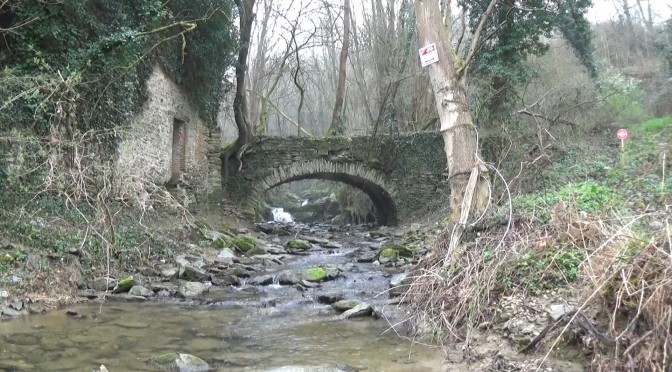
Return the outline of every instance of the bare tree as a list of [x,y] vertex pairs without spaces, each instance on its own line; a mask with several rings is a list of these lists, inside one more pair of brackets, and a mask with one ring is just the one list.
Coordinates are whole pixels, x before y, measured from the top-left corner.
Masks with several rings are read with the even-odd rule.
[[340,54],[339,63],[339,68],[338,83],[336,93],[336,98],[333,110],[332,118],[330,126],[328,130],[328,135],[341,135],[344,133],[343,116],[342,112],[345,95],[345,87],[347,63],[350,34],[350,23],[351,13],[349,0],[344,0],[344,21],[343,42]]

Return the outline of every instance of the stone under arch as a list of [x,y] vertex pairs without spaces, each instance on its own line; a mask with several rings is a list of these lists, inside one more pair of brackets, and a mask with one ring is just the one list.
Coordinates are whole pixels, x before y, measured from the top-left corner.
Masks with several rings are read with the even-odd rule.
[[381,225],[393,225],[398,222],[396,205],[394,201],[395,191],[393,187],[386,184],[384,177],[381,173],[360,164],[335,162],[320,159],[316,160],[294,163],[274,169],[271,174],[256,183],[250,191],[248,202],[251,208],[262,202],[265,193],[272,188],[289,182],[307,179],[320,179],[341,182],[356,188],[368,195],[374,205],[377,222]]

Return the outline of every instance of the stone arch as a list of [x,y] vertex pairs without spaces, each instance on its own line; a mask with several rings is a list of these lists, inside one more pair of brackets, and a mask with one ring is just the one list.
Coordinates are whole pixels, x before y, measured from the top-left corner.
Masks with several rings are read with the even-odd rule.
[[335,181],[344,183],[363,191],[371,200],[375,209],[377,222],[381,225],[393,225],[397,223],[397,211],[394,199],[396,192],[392,186],[386,184],[384,176],[379,172],[361,164],[333,162],[325,160],[314,160],[312,161],[298,162],[272,170],[271,174],[256,183],[250,191],[248,202],[251,208],[262,202],[265,193],[272,188],[289,182],[307,179],[319,179]]

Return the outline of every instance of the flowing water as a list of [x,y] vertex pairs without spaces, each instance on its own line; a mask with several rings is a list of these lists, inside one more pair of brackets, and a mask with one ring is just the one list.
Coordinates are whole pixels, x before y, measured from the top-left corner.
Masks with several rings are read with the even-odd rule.
[[291,214],[287,212],[285,212],[283,208],[272,208],[271,210],[271,214],[274,222],[290,223],[294,222],[294,220]]
[[[365,232],[341,235],[341,243],[333,248],[311,250],[311,254],[294,257],[283,265],[266,267],[258,275],[273,275],[275,284],[260,286],[248,285],[213,287],[202,299],[189,301],[171,299],[164,302],[126,303],[111,302],[82,304],[68,308],[80,314],[80,318],[67,315],[65,309],[0,323],[0,371],[91,371],[104,364],[109,371],[153,371],[158,369],[145,362],[150,358],[168,352],[189,353],[205,360],[217,371],[262,371],[285,366],[338,366],[350,371],[438,371],[444,354],[438,349],[414,344],[396,335],[386,320],[369,317],[341,320],[329,305],[320,304],[316,299],[320,293],[337,291],[347,298],[358,298],[384,307],[386,295],[379,295],[389,288],[389,277],[395,273],[373,263],[360,263],[348,255],[355,249],[367,246],[362,240]],[[344,267],[344,277],[323,283],[320,287],[300,291],[294,286],[278,284],[278,274],[287,270],[299,270],[324,263]]]
[[305,312],[298,311],[292,315],[261,314],[245,308],[199,307],[159,304],[135,304],[107,303],[102,306],[92,304],[72,308],[88,317],[84,319],[69,318],[62,310],[39,316],[31,316],[2,324],[0,371],[89,371],[103,364],[111,371],[151,371],[156,370],[145,362],[148,358],[168,352],[181,352],[196,355],[223,371],[254,371],[291,365],[314,366],[332,366],[341,363],[367,371],[435,371],[442,357],[438,351],[412,344],[384,331],[388,328],[383,321],[366,318],[343,321],[331,321],[319,316],[307,317]]

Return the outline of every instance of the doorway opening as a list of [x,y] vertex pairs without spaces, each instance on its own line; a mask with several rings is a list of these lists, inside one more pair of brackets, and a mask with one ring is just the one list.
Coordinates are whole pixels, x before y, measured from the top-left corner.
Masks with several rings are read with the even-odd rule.
[[186,137],[185,124],[184,120],[174,119],[173,123],[172,142],[171,174],[171,177],[167,184],[173,186],[178,184],[184,171],[186,170],[185,157]]

